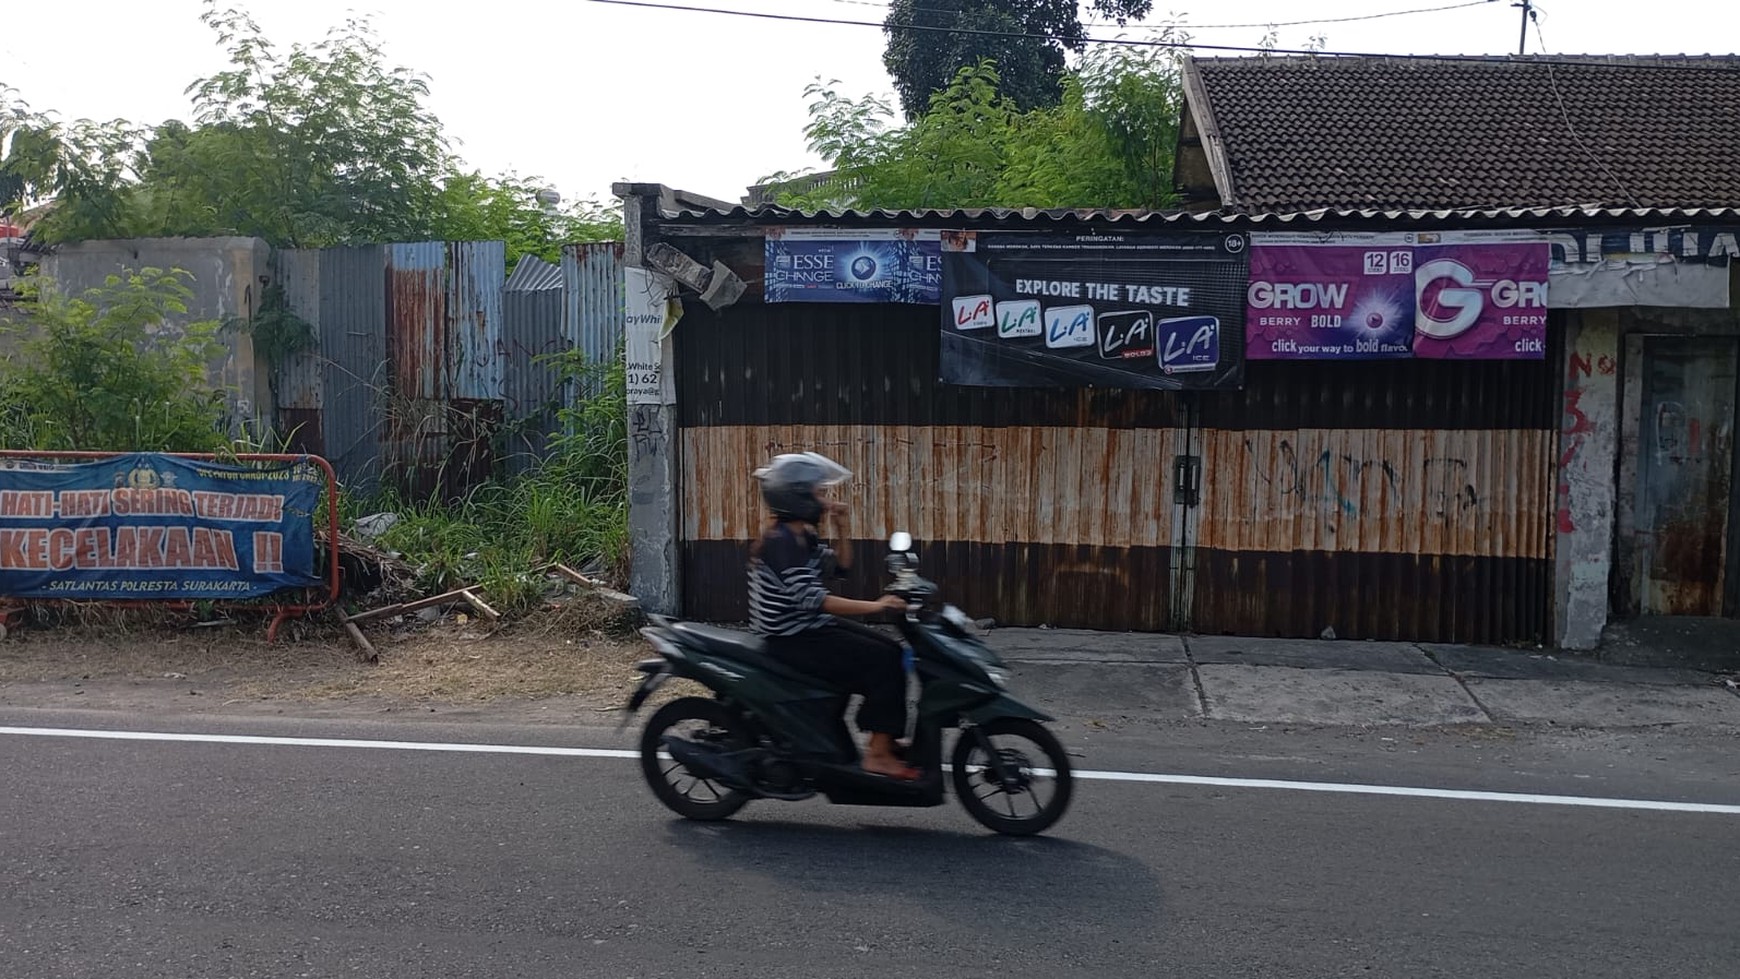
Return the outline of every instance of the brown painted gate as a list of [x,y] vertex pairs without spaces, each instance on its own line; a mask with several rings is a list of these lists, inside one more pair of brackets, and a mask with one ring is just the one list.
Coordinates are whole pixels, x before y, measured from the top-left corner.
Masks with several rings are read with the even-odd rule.
[[1187,522],[1181,588],[1187,591],[1192,632],[1307,637],[1331,631],[1344,638],[1472,642],[1545,641],[1549,632],[1557,420],[1557,339],[1543,361],[1309,363],[1252,362],[1243,392],[1204,396],[1191,445],[1202,460],[1202,502]]
[[1456,641],[1540,640],[1546,636],[1551,573],[1552,456],[1558,417],[1553,350],[1544,363],[1251,364],[1245,391],[1192,398],[1153,391],[965,388],[938,384],[935,307],[744,304],[716,313],[691,302],[675,334],[682,491],[681,564],[684,615],[735,622],[746,616],[743,565],[761,510],[749,472],[773,453],[814,448],[838,459],[858,475],[849,489],[859,559],[854,594],[874,595],[886,534],[898,527],[914,534],[924,568],[962,608],[1008,625],[1307,636],[1332,628],[1341,636]]

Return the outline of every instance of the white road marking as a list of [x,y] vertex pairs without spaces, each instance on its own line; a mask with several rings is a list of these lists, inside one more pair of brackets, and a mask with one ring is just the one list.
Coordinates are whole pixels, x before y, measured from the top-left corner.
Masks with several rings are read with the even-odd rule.
[[[1080,770],[1073,774],[1083,780],[1297,791],[1323,793],[1564,806],[1609,809],[1740,815],[1740,805],[1364,784],[1156,773]],[[151,742],[178,742],[314,748],[340,748],[621,759],[638,759],[637,750],[546,746],[345,739],[19,727],[0,727],[0,735]]]

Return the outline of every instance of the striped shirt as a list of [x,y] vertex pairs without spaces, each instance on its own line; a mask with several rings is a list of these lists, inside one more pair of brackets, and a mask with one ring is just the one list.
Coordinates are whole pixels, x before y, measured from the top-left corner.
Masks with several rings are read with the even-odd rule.
[[751,559],[748,573],[750,622],[754,632],[764,636],[791,636],[829,625],[834,618],[820,610],[828,592],[823,580],[826,573],[838,574],[833,551],[812,533],[798,534],[782,522],[763,536],[760,553]]

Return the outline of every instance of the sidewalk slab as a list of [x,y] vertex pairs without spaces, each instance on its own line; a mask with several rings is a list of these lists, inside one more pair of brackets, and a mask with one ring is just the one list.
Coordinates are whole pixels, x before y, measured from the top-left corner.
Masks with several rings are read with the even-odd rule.
[[1059,716],[1103,717],[1108,716],[1133,716],[1156,720],[1194,719],[1202,716],[1201,704],[1188,665],[1107,663],[1103,664],[1065,664],[1010,661],[1013,675],[1010,686],[1015,696]]
[[1197,670],[1208,706],[1208,718],[1220,720],[1331,725],[1412,725],[1425,726],[1488,722],[1488,716],[1455,679],[1441,674],[1435,676],[1362,671],[1233,665],[1201,665]]
[[994,629],[987,638],[987,643],[1005,659],[1012,662],[1189,664],[1181,637],[1168,634],[1096,632],[1083,630],[1023,629]]
[[1615,665],[1568,653],[1544,654],[1510,650],[1451,645],[1424,644],[1420,647],[1446,670],[1470,678],[1521,680],[1574,680],[1594,682],[1655,685],[1708,685],[1710,676],[1697,670]]
[[1708,685],[1704,687],[1624,684],[1574,680],[1514,680],[1470,678],[1467,686],[1495,720],[1508,722],[1547,723],[1571,727],[1635,727],[1680,724],[1740,726],[1740,698],[1722,687]]
[[1416,646],[1409,643],[1198,636],[1185,638],[1185,646],[1196,664],[1233,664],[1257,666],[1380,672],[1423,675],[1443,675],[1444,671]]

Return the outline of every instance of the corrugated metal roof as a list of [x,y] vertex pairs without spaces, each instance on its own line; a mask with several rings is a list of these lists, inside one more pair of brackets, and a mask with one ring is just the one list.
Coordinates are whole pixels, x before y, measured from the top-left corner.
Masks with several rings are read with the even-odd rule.
[[559,266],[532,255],[526,255],[521,258],[504,284],[503,290],[509,292],[536,291],[561,289],[563,284],[562,272]]
[[1327,208],[1288,212],[1237,213],[1222,211],[1191,212],[1126,209],[1078,209],[994,208],[804,211],[773,205],[752,207],[738,206],[727,209],[685,209],[661,212],[666,221],[714,224],[740,222],[763,224],[895,223],[937,225],[975,225],[1026,222],[1138,225],[1197,226],[1220,230],[1333,224],[1508,224],[1534,222],[1574,223],[1711,223],[1740,221],[1740,207],[1696,208],[1526,207],[1476,209],[1373,209]]

